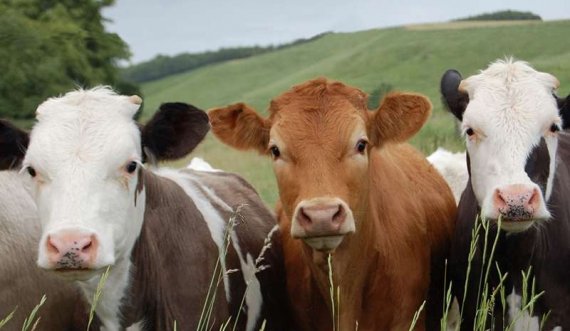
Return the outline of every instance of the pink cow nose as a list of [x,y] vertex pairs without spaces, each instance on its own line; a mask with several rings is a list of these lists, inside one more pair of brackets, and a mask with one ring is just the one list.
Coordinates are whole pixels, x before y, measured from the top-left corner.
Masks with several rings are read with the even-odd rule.
[[87,234],[74,231],[61,231],[54,234],[48,235],[46,243],[46,250],[49,261],[54,265],[55,269],[85,269],[90,267],[95,260],[98,246],[98,242],[94,234]]
[[541,196],[539,190],[525,185],[515,184],[516,185],[511,185],[495,190],[493,200],[496,210],[504,217],[511,220],[530,219],[534,218],[534,214],[541,206]]
[[333,203],[331,204],[322,204],[300,207],[297,214],[297,220],[299,224],[305,231],[306,235],[310,237],[315,236],[321,236],[338,235],[344,222],[346,221],[347,214],[343,206],[338,203]]

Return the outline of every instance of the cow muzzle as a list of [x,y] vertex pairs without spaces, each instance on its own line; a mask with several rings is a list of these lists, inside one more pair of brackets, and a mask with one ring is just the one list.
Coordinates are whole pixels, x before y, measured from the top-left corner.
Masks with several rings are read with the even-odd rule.
[[63,277],[76,280],[89,278],[99,271],[93,269],[97,258],[99,247],[99,241],[96,235],[90,232],[75,230],[61,230],[46,236],[43,247],[39,247],[45,257],[39,260],[38,265],[45,269],[56,272]]
[[303,200],[298,204],[293,216],[291,231],[292,237],[304,240],[310,246],[315,250],[331,252],[338,247],[346,235],[355,231],[355,222],[351,211],[347,204],[340,199],[336,198],[315,198],[317,199]]
[[519,184],[515,184],[498,188],[494,190],[492,198],[492,213],[496,218],[501,217],[501,226],[505,231],[514,232],[519,232],[528,229],[535,221],[547,218],[550,216],[546,209],[544,200],[540,191],[537,187]]

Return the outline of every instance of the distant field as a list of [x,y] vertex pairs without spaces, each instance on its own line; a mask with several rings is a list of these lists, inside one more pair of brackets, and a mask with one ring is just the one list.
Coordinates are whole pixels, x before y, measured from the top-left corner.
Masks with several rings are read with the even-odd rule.
[[[170,101],[182,101],[191,103],[203,109],[244,101],[254,106],[260,112],[265,114],[269,100],[293,85],[318,76],[324,76],[344,82],[370,92],[386,84],[397,90],[421,92],[432,100],[434,111],[430,121],[412,142],[425,153],[430,153],[439,145],[454,150],[462,149],[462,144],[456,136],[452,117],[443,111],[438,90],[440,77],[446,69],[453,68],[460,70],[465,76],[473,74],[495,59],[510,55],[528,61],[538,69],[554,74],[561,81],[561,94],[570,93],[570,44],[567,40],[570,29],[570,20],[547,22],[518,22],[507,24],[462,22],[413,26],[348,33],[331,34],[312,42],[271,53],[202,68],[194,71],[169,77],[142,85],[145,101],[145,112],[142,117],[147,119],[160,103]],[[216,167],[241,174],[255,186],[268,204],[272,206],[278,196],[269,160],[252,152],[246,153],[234,151],[224,146],[210,135],[192,156],[202,156]],[[187,160],[176,165],[186,164]]]

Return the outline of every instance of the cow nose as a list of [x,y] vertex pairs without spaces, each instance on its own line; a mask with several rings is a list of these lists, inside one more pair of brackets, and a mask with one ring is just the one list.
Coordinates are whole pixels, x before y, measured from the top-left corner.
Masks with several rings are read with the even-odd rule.
[[533,218],[535,213],[541,206],[542,201],[540,193],[538,189],[524,185],[515,184],[500,188],[495,190],[493,200],[496,209],[499,214],[508,219],[514,220],[519,219],[529,219]]
[[94,234],[90,234],[68,231],[63,231],[48,235],[46,242],[46,250],[49,261],[53,264],[56,269],[82,269],[89,268],[95,260],[97,252],[98,242]]
[[322,204],[300,207],[297,214],[297,220],[300,226],[304,229],[307,236],[318,236],[337,235],[346,219],[347,213],[344,207],[339,203],[333,203],[329,204]]

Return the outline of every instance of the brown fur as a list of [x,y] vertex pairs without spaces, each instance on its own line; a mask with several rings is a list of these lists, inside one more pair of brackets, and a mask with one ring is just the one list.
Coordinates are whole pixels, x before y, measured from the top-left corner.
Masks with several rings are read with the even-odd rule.
[[[218,251],[203,217],[192,200],[177,183],[148,171],[140,169],[146,191],[145,219],[141,233],[133,250],[131,259],[133,263],[133,281],[127,303],[121,309],[125,317],[122,325],[127,326],[142,320],[144,330],[173,330],[175,320],[179,330],[196,330],[218,257]],[[235,175],[221,172],[210,173],[185,170],[199,185],[194,183],[195,190],[205,186],[214,192],[220,199],[233,208],[243,205],[240,213],[244,221],[234,228],[243,254],[250,254],[254,259],[258,256],[268,233],[275,224],[273,215],[263,204],[256,192],[242,179]],[[230,284],[231,302],[227,303],[223,282],[219,282],[209,328],[217,330],[231,317],[231,328],[236,317],[240,314],[237,330],[245,329],[247,306],[240,308],[246,287],[238,257],[233,245],[229,245],[226,257],[226,269],[235,271],[228,274]],[[279,249],[268,249],[265,262],[270,268],[258,273],[264,297],[260,323],[263,319],[267,320],[267,330],[286,330],[287,314],[274,308],[285,302],[282,268],[278,263]],[[213,205],[222,215],[227,222],[233,215],[214,202]]]
[[[415,94],[393,93],[386,97],[376,112],[367,111],[366,96],[362,91],[337,82],[318,79],[296,86],[271,102],[269,119],[263,119],[250,108],[241,107],[247,115],[225,124],[228,108],[213,109],[209,113],[213,131],[225,143],[241,149],[266,150],[270,138],[277,142],[281,155],[274,167],[279,187],[280,198],[277,209],[281,231],[289,234],[294,210],[300,201],[321,196],[337,197],[348,203],[356,222],[356,232],[346,237],[333,254],[334,283],[340,287],[340,330],[354,330],[358,322],[358,330],[408,330],[414,313],[428,296],[429,328],[435,328],[438,322],[437,311],[441,314],[443,256],[447,253],[456,210],[453,195],[443,179],[421,154],[406,144],[400,144],[418,131],[430,115],[431,105],[425,97]],[[288,290],[297,322],[306,330],[330,330],[332,319],[326,254],[313,250],[303,242],[285,234],[283,241]],[[368,162],[364,164],[354,150],[355,136],[358,129],[368,136],[371,146],[367,149]],[[261,123],[271,126],[271,135],[243,139],[240,133]],[[416,330],[425,329],[423,313]]]

